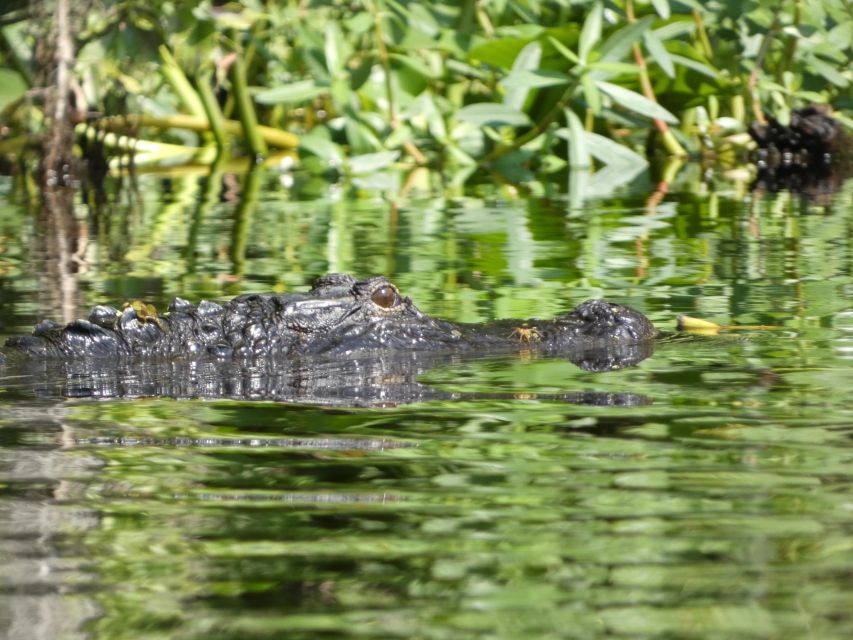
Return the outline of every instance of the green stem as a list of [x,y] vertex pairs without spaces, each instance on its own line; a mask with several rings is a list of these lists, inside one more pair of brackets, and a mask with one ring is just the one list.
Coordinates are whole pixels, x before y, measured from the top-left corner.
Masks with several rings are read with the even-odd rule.
[[[99,129],[114,130],[135,129],[141,127],[151,127],[161,129],[177,128],[201,132],[210,132],[210,122],[206,116],[199,117],[182,114],[174,114],[167,116],[139,115],[118,116],[103,118],[95,123]],[[298,147],[300,139],[294,134],[279,129],[259,125],[257,129],[268,145],[279,148],[290,149]],[[230,135],[243,136],[243,128],[240,122],[233,120],[224,120],[225,131]]]
[[207,115],[202,101],[194,89],[191,83],[171,53],[165,45],[161,45],[159,51],[163,61],[161,68],[161,72],[183,105],[189,113],[195,116],[207,118]]
[[216,141],[217,148],[220,153],[224,153],[227,149],[229,145],[225,124],[225,119],[221,111],[217,100],[213,90],[213,72],[209,65],[205,65],[205,68],[198,74],[197,83],[198,94],[202,102],[210,128]]
[[237,109],[238,117],[243,126],[243,131],[252,154],[258,161],[268,154],[268,148],[258,129],[258,123],[253,103],[248,92],[245,66],[242,52],[237,50],[238,46],[237,33],[233,31],[230,35],[235,50],[236,56],[228,72]]

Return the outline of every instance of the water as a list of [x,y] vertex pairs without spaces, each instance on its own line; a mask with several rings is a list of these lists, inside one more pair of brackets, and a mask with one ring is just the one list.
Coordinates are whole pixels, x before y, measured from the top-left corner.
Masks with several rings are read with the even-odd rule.
[[[592,201],[581,211],[561,197],[520,198],[485,189],[454,197],[394,196],[303,186],[294,194],[261,175],[256,202],[238,196],[249,189],[240,177],[225,176],[223,187],[191,175],[167,180],[143,176],[136,195],[123,190],[93,218],[78,204],[84,231],[67,270],[58,270],[36,214],[5,181],[0,223],[0,318],[3,334],[21,333],[42,317],[85,315],[90,304],[144,298],[163,309],[171,296],[217,298],[242,292],[298,289],[328,270],[387,275],[426,312],[462,321],[555,314],[589,297],[605,296],[639,307],[664,329],[682,312],[728,324],[776,327],[664,341],[651,358],[625,370],[593,374],[557,359],[509,357],[438,363],[418,379],[445,399],[358,407],[280,402],[157,398],[62,399],[62,381],[5,374],[0,384],[0,631],[10,638],[767,638],[847,638],[853,636],[853,331],[853,182],[829,203],[745,192],[721,184],[715,192],[685,183],[657,203],[645,193]],[[585,395],[640,398],[644,401],[596,406],[565,401]],[[139,371],[121,372],[128,385]]]

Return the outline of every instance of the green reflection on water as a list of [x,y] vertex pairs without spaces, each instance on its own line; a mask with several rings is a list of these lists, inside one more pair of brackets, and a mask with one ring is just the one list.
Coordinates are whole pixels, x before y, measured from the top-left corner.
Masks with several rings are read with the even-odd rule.
[[[146,181],[134,206],[115,206],[101,233],[91,235],[77,299],[81,314],[90,303],[145,296],[160,307],[171,295],[219,297],[242,291],[297,289],[328,269],[387,274],[426,311],[473,322],[495,316],[551,316],[587,297],[604,295],[639,306],[665,328],[683,311],[727,323],[776,325],[777,330],[662,341],[653,357],[630,369],[593,375],[561,360],[500,358],[447,364],[425,374],[421,380],[464,399],[374,410],[224,401],[35,401],[10,383],[2,390],[0,517],[7,522],[2,621],[22,615],[28,603],[62,614],[96,638],[316,638],[320,637],[507,638],[845,638],[853,635],[853,444],[853,414],[846,390],[853,387],[851,187],[823,210],[783,195],[746,202],[722,194],[676,193],[651,212],[630,195],[592,207],[588,216],[567,215],[567,203],[478,197],[392,201],[332,194],[309,202],[295,201],[267,177],[251,215],[239,217],[239,199],[212,198],[204,183],[187,177],[166,184]],[[0,286],[5,331],[50,314],[52,302],[37,295],[47,288],[23,239],[34,232],[26,210],[11,202],[0,217]],[[639,406],[584,406],[542,398],[573,392],[631,393],[652,401]],[[229,242],[236,221],[242,222],[239,252]]]

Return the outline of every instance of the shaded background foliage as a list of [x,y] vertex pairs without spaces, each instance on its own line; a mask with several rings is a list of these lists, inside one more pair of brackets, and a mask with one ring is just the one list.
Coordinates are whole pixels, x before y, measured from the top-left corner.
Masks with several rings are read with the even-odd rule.
[[[70,6],[76,60],[73,68],[74,118],[91,126],[77,131],[119,163],[130,148],[136,151],[136,164],[210,161],[235,147],[259,158],[274,149],[297,149],[302,167],[323,177],[368,176],[393,165],[425,165],[442,169],[451,181],[462,183],[477,169],[485,166],[511,182],[523,182],[573,166],[605,165],[642,169],[648,151],[660,150],[669,155],[699,154],[731,165],[746,142],[745,125],[768,110],[785,123],[792,108],[813,102],[834,104],[842,121],[849,125],[853,10],[842,0],[814,3],[799,0],[734,2],[600,0],[547,2],[511,0],[406,3],[387,0],[343,2],[275,2],[93,1]],[[10,159],[50,122],[39,105],[44,97],[37,72],[56,30],[52,17],[61,2],[5,5],[0,41],[0,107],[6,128],[0,150]],[[107,129],[132,134],[136,142],[108,134]]]

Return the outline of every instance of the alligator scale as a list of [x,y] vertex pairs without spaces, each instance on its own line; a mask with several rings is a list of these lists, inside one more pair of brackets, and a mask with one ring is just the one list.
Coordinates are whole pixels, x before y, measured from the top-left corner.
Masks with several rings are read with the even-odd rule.
[[658,332],[647,318],[631,308],[601,300],[586,301],[569,313],[550,320],[503,320],[482,324],[461,324],[433,318],[420,311],[409,298],[401,295],[393,284],[382,276],[359,281],[348,275],[334,274],[319,278],[309,292],[277,295],[244,294],[222,305],[205,300],[196,306],[177,297],[164,315],[142,305],[129,305],[122,311],[101,304],[93,308],[88,318],[61,325],[46,319],[35,328],[31,336],[10,338],[5,345],[5,355],[19,354],[41,358],[229,358],[288,357],[308,355],[344,356],[368,352],[401,351],[453,352],[474,350],[491,353],[533,349],[552,355],[598,348],[634,344],[654,338]]

